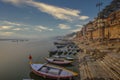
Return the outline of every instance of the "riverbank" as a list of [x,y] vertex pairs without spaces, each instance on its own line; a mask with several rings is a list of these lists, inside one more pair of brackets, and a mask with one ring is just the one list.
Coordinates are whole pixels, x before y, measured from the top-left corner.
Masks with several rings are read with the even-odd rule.
[[103,41],[105,42],[94,41],[76,40],[72,40],[76,43],[74,44],[77,44],[81,50],[81,53],[80,51],[78,55],[77,53],[77,55],[79,62],[79,66],[80,80],[119,80],[120,78],[120,72],[119,74],[120,70],[120,42],[118,41],[108,41],[110,42]]

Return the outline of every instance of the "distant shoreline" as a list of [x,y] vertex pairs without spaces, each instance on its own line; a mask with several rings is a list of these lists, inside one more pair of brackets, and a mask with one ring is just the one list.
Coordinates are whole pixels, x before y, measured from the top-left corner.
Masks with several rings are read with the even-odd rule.
[[0,39],[0,41],[30,41],[27,39]]

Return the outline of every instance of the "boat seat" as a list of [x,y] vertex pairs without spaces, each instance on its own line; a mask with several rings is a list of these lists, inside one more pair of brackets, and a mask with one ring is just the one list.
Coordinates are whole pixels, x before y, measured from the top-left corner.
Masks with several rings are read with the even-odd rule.
[[73,74],[66,71],[62,71],[60,75],[63,76],[71,76]]
[[47,63],[46,63],[41,66],[43,67],[41,67],[36,71],[40,71],[42,68],[46,67]]
[[45,72],[45,74],[48,70],[48,68],[47,67],[43,67],[38,71]]
[[53,69],[51,68],[48,72],[48,73],[56,75],[59,75],[59,69]]
[[60,75],[62,71],[62,69],[60,69],[58,75]]
[[55,59],[52,61],[59,61],[64,62],[64,60],[59,59]]

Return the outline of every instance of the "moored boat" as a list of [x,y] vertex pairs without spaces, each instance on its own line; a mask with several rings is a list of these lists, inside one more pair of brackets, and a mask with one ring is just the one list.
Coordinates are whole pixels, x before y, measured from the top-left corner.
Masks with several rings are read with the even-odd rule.
[[66,46],[64,45],[56,45],[57,48],[64,48]]
[[52,54],[54,54],[58,52],[58,49],[54,49],[47,51]]
[[54,55],[53,58],[62,58],[68,60],[73,60],[75,59],[66,55],[61,55],[57,56],[59,55]]
[[67,60],[74,60],[74,58],[70,57],[66,57]]
[[45,58],[48,62],[56,64],[62,64],[63,65],[72,63],[74,61],[64,60],[66,59],[54,58]]
[[32,72],[39,76],[41,76],[45,78],[58,79],[58,80],[65,79],[70,79],[71,80],[73,76],[74,77],[78,75],[77,73],[76,73],[61,67],[56,66],[47,64],[31,64]]

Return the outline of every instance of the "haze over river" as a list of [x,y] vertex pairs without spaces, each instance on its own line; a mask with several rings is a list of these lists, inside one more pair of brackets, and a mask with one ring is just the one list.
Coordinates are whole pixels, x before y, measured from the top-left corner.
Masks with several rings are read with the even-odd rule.
[[46,80],[42,78],[35,75],[36,74],[31,73],[30,67],[29,65],[29,61],[28,57],[30,53],[31,54],[33,58],[33,62],[37,62],[42,63],[46,62],[44,58],[49,56],[49,54],[48,50],[52,49],[56,46],[53,45],[53,39],[47,39],[43,40],[32,40],[20,42],[18,40],[18,44],[17,42],[7,41],[0,41],[0,80],[21,80],[25,79],[32,78],[36,80]]

